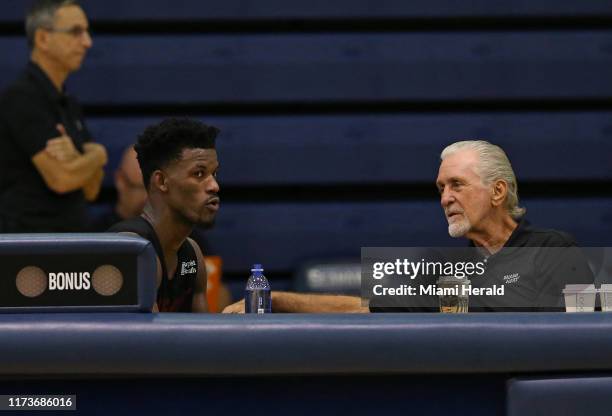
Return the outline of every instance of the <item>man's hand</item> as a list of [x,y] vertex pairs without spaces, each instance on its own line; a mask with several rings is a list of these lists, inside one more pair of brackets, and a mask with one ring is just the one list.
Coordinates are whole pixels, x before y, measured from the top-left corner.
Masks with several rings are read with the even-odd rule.
[[83,149],[85,153],[94,153],[98,154],[99,159],[102,163],[102,165],[106,165],[108,161],[108,157],[107,152],[104,146],[98,143],[91,142],[83,143]]
[[222,313],[243,314],[244,314],[245,310],[245,304],[244,299],[242,300],[237,302],[226,307],[222,312]]
[[73,141],[67,134],[63,125],[59,124],[55,126],[61,135],[48,140],[46,147],[33,156],[31,160],[50,190],[59,194],[63,194],[82,189],[87,200],[91,201],[97,196],[103,179],[103,173],[102,169],[107,162],[108,156],[104,146],[96,143],[88,143],[83,146],[84,153],[80,153],[75,147]]
[[61,124],[57,124],[56,128],[61,135],[48,140],[46,146],[45,151],[51,155],[54,158],[62,162],[67,162],[73,160],[81,154],[76,148],[71,138],[67,134],[65,127]]

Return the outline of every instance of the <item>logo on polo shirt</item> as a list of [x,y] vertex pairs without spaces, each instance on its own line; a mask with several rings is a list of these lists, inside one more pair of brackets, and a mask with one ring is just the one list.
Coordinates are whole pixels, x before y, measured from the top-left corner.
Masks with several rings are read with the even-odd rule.
[[514,274],[510,274],[503,276],[504,284],[508,284],[517,283],[520,278],[520,274],[518,273],[512,273]]
[[187,274],[192,274],[196,273],[196,260],[190,260],[192,261],[182,262],[181,265],[181,270],[180,275],[183,276]]

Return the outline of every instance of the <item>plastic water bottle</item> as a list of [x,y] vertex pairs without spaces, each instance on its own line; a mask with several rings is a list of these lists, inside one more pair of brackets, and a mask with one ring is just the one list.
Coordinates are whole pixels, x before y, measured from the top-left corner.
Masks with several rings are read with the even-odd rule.
[[271,293],[269,282],[263,274],[263,268],[261,264],[255,264],[251,270],[252,273],[247,282],[245,290],[245,313],[255,313],[260,314],[272,312]]

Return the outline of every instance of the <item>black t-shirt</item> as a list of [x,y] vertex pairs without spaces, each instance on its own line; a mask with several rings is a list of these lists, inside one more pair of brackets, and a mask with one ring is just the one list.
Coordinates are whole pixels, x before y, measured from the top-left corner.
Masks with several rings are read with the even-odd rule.
[[[486,295],[470,296],[469,311],[564,311],[562,289],[568,284],[593,284],[595,279],[584,255],[571,236],[564,232],[548,229],[539,229],[531,226],[527,220],[521,220],[502,249],[493,255],[485,255],[475,248],[469,251],[470,261],[484,263],[484,275],[471,278],[471,286],[475,288],[491,288],[504,286],[504,295]],[[414,308],[370,307],[371,312],[390,312],[415,311],[419,312],[438,311],[438,296],[424,296],[414,301],[420,306]],[[435,278],[429,281],[435,283]]]
[[158,290],[157,301],[160,312],[191,312],[193,296],[198,276],[198,263],[196,254],[193,247],[189,241],[185,240],[177,252],[177,267],[172,279],[168,279],[168,273],[162,248],[157,235],[153,227],[148,221],[141,217],[137,217],[120,222],[112,226],[108,232],[130,232],[135,233],[148,240],[153,244],[162,267],[162,280]]
[[82,152],[82,144],[92,139],[85,125],[80,107],[72,97],[58,91],[43,71],[35,64],[30,62],[22,74],[0,95],[0,232],[69,232],[85,230],[86,224],[86,205],[82,190],[62,194],[58,194],[49,189],[30,159],[45,148],[47,140],[60,136],[56,124],[63,124],[78,150]]

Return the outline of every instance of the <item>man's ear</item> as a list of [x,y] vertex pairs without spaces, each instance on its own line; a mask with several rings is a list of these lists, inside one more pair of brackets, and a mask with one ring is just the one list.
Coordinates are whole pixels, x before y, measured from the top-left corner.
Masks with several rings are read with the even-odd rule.
[[34,48],[38,49],[43,51],[48,49],[48,45],[49,33],[47,30],[41,28],[37,28],[35,32],[34,37]]
[[153,188],[158,189],[162,192],[167,192],[168,188],[167,183],[167,178],[165,174],[160,170],[155,170],[152,174],[151,178],[152,186]]
[[505,202],[508,191],[508,186],[505,180],[497,180],[492,187],[491,204],[496,207],[501,205]]
[[121,191],[125,186],[125,182],[122,175],[119,173],[119,169],[114,172],[114,178],[115,188],[120,189],[121,187]]

